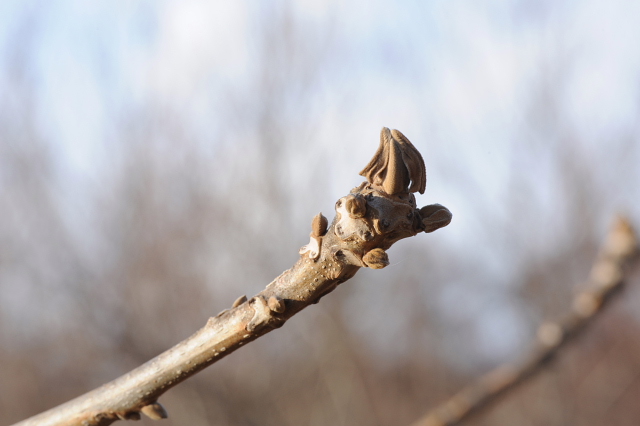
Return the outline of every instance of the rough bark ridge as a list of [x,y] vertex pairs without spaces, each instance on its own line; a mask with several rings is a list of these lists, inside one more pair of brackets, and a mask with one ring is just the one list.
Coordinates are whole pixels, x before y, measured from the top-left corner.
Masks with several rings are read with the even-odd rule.
[[449,224],[452,215],[445,207],[435,204],[418,209],[413,192],[424,192],[426,181],[424,162],[419,152],[401,132],[382,128],[380,146],[374,157],[361,173],[368,180],[336,202],[336,214],[331,226],[321,213],[313,219],[310,242],[300,250],[301,257],[292,268],[284,272],[253,298],[239,297],[231,308],[209,319],[206,325],[184,341],[123,376],[73,400],[19,423],[14,426],[33,426],[108,425],[119,419],[139,419],[141,412],[154,420],[168,416],[156,399],[167,390],[247,343],[283,325],[288,319],[307,306],[318,302],[322,297],[353,276],[361,267],[384,268],[389,262],[386,250],[399,240],[423,232],[432,232]]

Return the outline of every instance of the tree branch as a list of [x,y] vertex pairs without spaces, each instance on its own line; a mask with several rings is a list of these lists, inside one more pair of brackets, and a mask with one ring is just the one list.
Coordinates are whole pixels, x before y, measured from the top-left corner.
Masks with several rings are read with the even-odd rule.
[[570,312],[559,321],[544,323],[539,327],[536,340],[532,349],[518,364],[500,366],[465,388],[422,418],[412,426],[450,426],[459,424],[495,401],[506,393],[537,373],[574,337],[579,334],[604,307],[611,298],[623,285],[624,269],[625,265],[638,257],[638,242],[637,237],[629,221],[619,216],[612,226],[593,266],[588,280],[585,286],[574,298]]
[[329,227],[322,213],[314,217],[309,243],[300,250],[301,257],[293,267],[279,276],[262,291],[249,300],[242,295],[232,307],[209,319],[206,325],[190,337],[148,362],[119,378],[73,400],[19,423],[13,426],[35,426],[108,425],[120,419],[139,419],[141,412],[154,419],[166,418],[166,411],[157,401],[158,397],[172,387],[226,356],[240,347],[281,326],[291,317],[309,305],[318,302],[321,298],[352,277],[361,267],[382,268],[389,264],[386,250],[399,240],[423,232],[431,232],[450,223],[451,214],[445,207],[435,204],[418,209],[413,192],[424,192],[426,177],[423,159],[410,141],[399,132],[382,128],[380,149],[362,173],[368,180],[337,201],[335,218]]

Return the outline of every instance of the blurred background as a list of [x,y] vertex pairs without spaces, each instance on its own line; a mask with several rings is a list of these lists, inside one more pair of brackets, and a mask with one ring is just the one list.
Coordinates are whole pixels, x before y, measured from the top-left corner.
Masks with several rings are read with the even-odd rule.
[[[640,227],[640,2],[618,0],[308,1],[1,1],[0,6],[0,372],[0,424],[7,425],[62,403],[122,374],[182,340],[242,294],[253,295],[296,261],[298,249],[307,242],[312,217],[321,211],[332,220],[334,202],[363,180],[358,174],[375,152],[381,126],[400,129],[424,155],[428,173],[427,191],[417,204],[442,203],[454,213],[450,227],[403,241],[390,250],[391,265],[380,272],[367,269],[279,329],[178,386],[160,399],[170,413],[163,425],[305,425],[407,425],[479,375],[526,352],[540,322],[565,313],[577,286],[584,280],[614,213],[624,212]],[[636,271],[623,295],[543,373],[467,423],[471,425],[638,425],[640,419],[640,277]]]

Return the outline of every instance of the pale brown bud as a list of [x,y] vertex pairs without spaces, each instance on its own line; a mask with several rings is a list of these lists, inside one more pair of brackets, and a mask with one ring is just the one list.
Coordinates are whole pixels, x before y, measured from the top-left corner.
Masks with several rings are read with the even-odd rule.
[[141,409],[142,413],[148,417],[153,420],[157,420],[166,419],[168,416],[167,412],[161,404],[157,402],[145,406]]
[[381,269],[389,265],[389,261],[387,253],[383,249],[379,248],[376,248],[368,252],[367,252],[363,258],[365,265],[373,269]]
[[235,300],[232,306],[234,308],[235,308],[247,301],[247,299],[246,295],[242,295]]
[[345,199],[345,207],[350,217],[354,219],[360,218],[365,216],[367,207],[364,197],[359,195],[355,195],[349,194]]
[[268,301],[268,305],[271,311],[278,313],[282,313],[284,312],[286,307],[285,304],[284,300],[276,296],[271,296]]
[[328,222],[326,218],[321,214],[323,213],[318,213],[314,218],[312,222],[312,236],[319,237],[325,235],[327,230]]

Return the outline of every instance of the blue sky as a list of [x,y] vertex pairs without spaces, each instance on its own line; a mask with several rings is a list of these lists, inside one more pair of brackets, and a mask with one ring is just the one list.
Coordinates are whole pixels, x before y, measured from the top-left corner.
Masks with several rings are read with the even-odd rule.
[[[308,31],[307,45],[315,47],[333,42],[313,39],[329,36],[339,41],[330,46],[317,87],[326,99],[321,114],[331,115],[341,105],[374,122],[421,131],[415,122],[424,120],[425,111],[439,116],[432,119],[449,140],[456,140],[470,149],[470,132],[482,138],[477,129],[488,133],[479,145],[500,148],[508,144],[508,137],[495,132],[497,126],[517,125],[519,110],[544,66],[557,74],[561,68],[566,82],[559,95],[570,117],[589,133],[605,133],[635,122],[640,61],[636,41],[640,33],[636,20],[640,7],[634,2],[591,1],[535,2],[520,1],[495,2],[384,2],[350,3],[305,1],[292,2],[292,12]],[[261,65],[254,55],[259,17],[274,11],[242,2],[188,1],[176,2],[83,2],[65,1],[43,2],[3,2],[0,21],[0,45],[4,54],[16,44],[16,34],[28,34],[26,60],[34,86],[42,125],[49,135],[65,146],[67,155],[81,158],[94,150],[86,145],[103,144],[112,121],[125,111],[154,101],[178,106],[195,121],[205,119],[197,114],[205,108],[220,108],[214,95],[220,88],[241,86],[251,80],[252,69]],[[340,99],[340,89],[350,90],[351,99]]]
[[[554,220],[564,195],[556,186],[556,156],[562,141],[573,140],[573,150],[602,177],[597,183],[609,194],[600,222],[603,228],[614,211],[621,208],[640,218],[639,172],[623,162],[639,162],[638,148],[623,159],[609,155],[622,149],[621,140],[631,138],[637,147],[640,98],[640,3],[635,1],[361,1],[345,2],[312,0],[273,3],[184,1],[70,1],[30,2],[6,0],[0,3],[0,95],[9,99],[15,91],[8,77],[17,57],[25,61],[21,73],[33,97],[39,132],[53,149],[69,199],[94,189],[120,153],[123,126],[142,111],[162,111],[183,125],[192,140],[205,146],[226,143],[239,146],[257,137],[251,129],[254,108],[274,108],[282,122],[293,129],[313,129],[299,135],[304,149],[292,151],[286,167],[291,176],[306,176],[305,157],[332,157],[334,170],[326,205],[361,180],[354,172],[367,162],[382,126],[398,128],[407,135],[424,155],[428,171],[427,195],[420,203],[441,202],[454,211],[454,226],[436,241],[467,251],[488,269],[503,270],[504,286],[521,261],[489,236],[513,214],[512,197],[518,178],[529,184],[521,202],[529,212],[527,225],[512,231],[535,250],[545,251],[550,237],[562,234],[563,222]],[[517,313],[504,308],[501,315],[483,305],[487,314],[474,323],[496,350],[495,342],[517,324]],[[273,34],[274,50],[264,50],[271,21],[290,29],[292,42]],[[462,293],[469,294],[468,305],[478,304],[477,293],[465,293],[465,287],[454,287],[441,298],[463,300]],[[278,103],[262,95],[266,78],[273,78]],[[516,339],[503,338],[504,350],[508,352]],[[307,186],[307,181],[291,179],[293,185]],[[505,266],[504,255],[513,256],[513,262]],[[317,212],[302,210],[301,218]],[[480,221],[493,218],[493,225]]]

